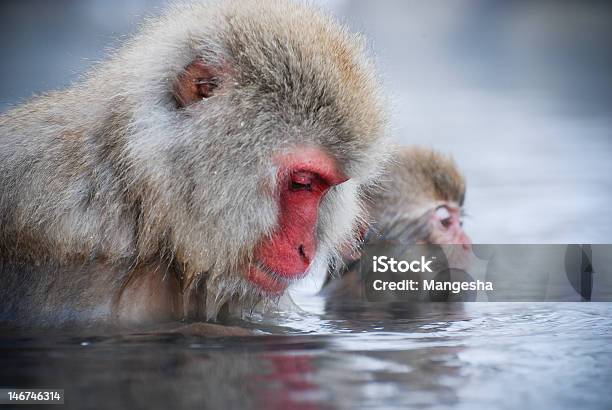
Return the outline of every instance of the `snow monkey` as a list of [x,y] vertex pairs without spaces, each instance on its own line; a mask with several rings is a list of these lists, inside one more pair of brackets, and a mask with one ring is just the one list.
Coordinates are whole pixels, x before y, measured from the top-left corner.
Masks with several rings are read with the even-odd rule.
[[[384,174],[380,176],[379,185],[364,191],[367,196],[367,211],[371,225],[365,237],[363,246],[373,245],[382,240],[397,242],[397,249],[388,249],[393,253],[402,253],[406,244],[421,245],[461,245],[444,247],[447,262],[452,267],[463,267],[468,263],[471,252],[471,240],[462,228],[463,208],[466,186],[464,178],[452,159],[429,149],[417,147],[402,147],[393,154],[391,162]],[[345,252],[345,269],[341,273],[341,278],[336,278],[330,271],[323,293],[356,298],[363,292],[362,272],[358,272],[359,251],[354,252]]]
[[359,192],[375,179],[386,156],[384,103],[378,80],[361,38],[307,5],[281,0],[190,3],[172,6],[163,16],[147,21],[140,31],[69,89],[47,93],[3,114],[0,121],[0,321],[36,326],[108,324],[127,326],[178,320],[214,320],[221,311],[236,315],[260,301],[278,298],[290,283],[338,259],[338,250],[355,237],[361,208]]

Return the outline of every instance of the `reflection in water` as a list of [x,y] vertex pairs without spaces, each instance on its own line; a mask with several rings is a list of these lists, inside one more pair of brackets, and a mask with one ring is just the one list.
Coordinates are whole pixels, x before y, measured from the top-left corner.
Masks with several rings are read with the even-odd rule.
[[484,408],[497,407],[502,399],[505,407],[564,408],[609,408],[612,398],[609,386],[612,379],[612,305],[604,303],[451,303],[445,304],[355,306],[353,310],[318,311],[312,303],[310,313],[277,318],[294,329],[283,335],[214,339],[175,335],[98,337],[50,336],[3,333],[0,343],[0,386],[64,388],[67,408],[293,408],[342,408],[367,407],[402,408],[406,406]]
[[[310,313],[289,313],[279,317],[277,327],[261,326],[291,334],[245,338],[208,339],[175,335],[119,337],[78,337],[63,335],[0,333],[0,386],[65,388],[66,408],[164,409],[173,408],[307,408],[404,407],[605,409],[612,408],[612,303],[478,303],[437,305],[357,304],[325,310],[321,299],[310,297],[298,303]],[[476,242],[561,243],[606,243],[612,232],[612,220],[601,210],[608,209],[612,196],[611,125],[612,78],[609,48],[612,8],[608,2],[528,2],[442,1],[374,2],[322,1],[343,19],[365,31],[377,53],[392,98],[394,135],[402,143],[420,143],[453,154],[469,181],[468,228]],[[71,83],[119,34],[133,30],[135,16],[148,13],[163,0],[91,1],[61,3],[36,1],[2,2],[0,31],[6,43],[0,71],[0,112],[33,94]],[[596,259],[595,265],[611,266]]]

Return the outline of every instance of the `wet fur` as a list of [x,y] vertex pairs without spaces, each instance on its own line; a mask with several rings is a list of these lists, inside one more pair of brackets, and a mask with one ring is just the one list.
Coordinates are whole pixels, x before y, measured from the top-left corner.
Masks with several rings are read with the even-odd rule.
[[[368,227],[361,247],[386,241],[397,244],[397,250],[402,249],[406,245],[441,243],[435,234],[432,224],[432,216],[438,203],[453,203],[462,208],[465,198],[466,184],[465,179],[452,158],[427,148],[413,146],[398,148],[393,154],[389,164],[376,185],[367,188],[362,193],[366,207]],[[363,297],[363,285],[356,269],[359,251],[346,256],[339,268],[331,267],[324,285],[324,294],[339,297],[358,299]],[[456,246],[445,247],[446,252],[451,254],[457,250]]]
[[[254,245],[276,227],[276,169],[271,159],[276,153],[302,146],[319,146],[329,153],[351,180],[331,190],[323,201],[317,230],[320,244],[315,266],[327,265],[340,244],[352,239],[360,210],[358,192],[375,177],[385,156],[383,103],[377,79],[365,53],[362,40],[319,12],[303,5],[279,0],[176,4],[161,17],[146,21],[139,33],[72,87],[39,96],[0,117],[0,319],[36,324],[123,320],[118,297],[140,274],[152,279],[161,294],[173,292],[171,306],[177,306],[176,317],[214,318],[222,305],[233,304],[233,311],[248,307],[264,297],[243,278],[242,271],[250,261]],[[219,95],[179,109],[172,93],[175,78],[195,58],[226,69]]]

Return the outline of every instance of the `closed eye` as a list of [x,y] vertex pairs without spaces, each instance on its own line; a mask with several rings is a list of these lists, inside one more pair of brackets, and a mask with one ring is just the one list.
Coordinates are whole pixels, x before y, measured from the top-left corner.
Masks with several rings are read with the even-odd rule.
[[310,183],[300,183],[295,181],[291,181],[291,190],[294,191],[303,191],[301,190],[310,191],[308,192],[312,191],[312,184]]
[[300,171],[292,174],[291,177],[289,187],[291,191],[303,191],[312,192],[321,188],[320,178],[315,174],[310,172],[304,171]]

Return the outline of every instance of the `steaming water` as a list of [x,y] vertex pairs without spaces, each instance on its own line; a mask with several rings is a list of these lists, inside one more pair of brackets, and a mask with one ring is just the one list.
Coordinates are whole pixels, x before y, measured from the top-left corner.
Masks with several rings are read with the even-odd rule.
[[[0,333],[0,386],[64,388],[67,408],[161,409],[178,408],[406,408],[499,408],[612,409],[612,303],[476,303],[461,305],[433,305],[354,308],[326,314],[323,301],[314,295],[318,282],[310,281],[293,296],[304,312],[287,313],[274,319],[274,325],[255,320],[260,328],[277,333],[260,337],[213,339],[172,335],[115,337]],[[392,134],[399,143],[421,143],[452,154],[466,174],[468,183],[466,229],[477,243],[610,243],[612,223],[608,210],[612,201],[612,89],[609,46],[612,31],[610,7],[604,2],[492,2],[470,1],[357,2],[333,1],[327,7],[358,29],[365,31],[376,54],[392,104]],[[0,83],[1,111],[31,94],[70,83],[89,64],[85,58],[98,59],[105,40],[134,28],[133,16],[150,12],[152,2],[126,1],[126,8],[103,1],[64,3],[59,14],[53,5],[25,1],[6,3],[0,28],[6,41]]]
[[604,303],[508,303],[430,304],[418,308],[368,309],[367,313],[345,312],[324,315],[319,298],[310,298],[309,313],[291,314],[277,320],[286,327],[283,335],[216,339],[172,335],[117,337],[32,336],[25,338],[4,334],[0,341],[0,384],[6,386],[64,388],[66,408],[160,409],[177,408],[264,408],[268,409],[367,408],[508,408],[609,409],[612,402],[612,305]]

